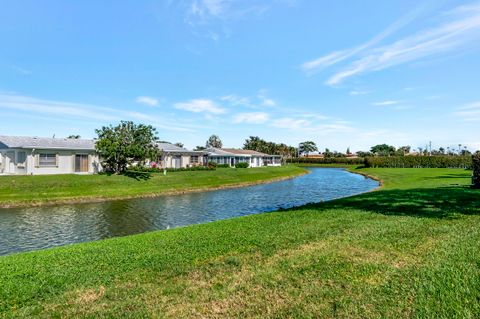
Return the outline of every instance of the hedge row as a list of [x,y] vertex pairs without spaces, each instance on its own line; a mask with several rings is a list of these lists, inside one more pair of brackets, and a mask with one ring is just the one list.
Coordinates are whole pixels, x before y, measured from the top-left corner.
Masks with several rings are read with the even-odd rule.
[[362,158],[352,158],[342,157],[320,158],[316,158],[302,157],[300,158],[295,158],[287,159],[287,163],[314,164],[338,164],[359,165],[363,165],[364,163],[364,159]]
[[474,155],[473,156],[473,177],[472,181],[473,183],[473,187],[478,188],[480,188],[480,152],[478,152]]
[[390,156],[388,157],[366,157],[364,163],[365,167],[399,168],[457,168],[472,169],[472,156]]

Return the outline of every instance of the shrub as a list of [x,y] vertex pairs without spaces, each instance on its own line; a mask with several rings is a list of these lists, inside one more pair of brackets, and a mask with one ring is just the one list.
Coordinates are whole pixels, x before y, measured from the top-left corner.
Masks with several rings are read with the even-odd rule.
[[245,162],[240,162],[235,164],[235,168],[247,168],[249,167],[249,163]]
[[287,163],[314,164],[336,164],[359,165],[363,165],[364,163],[364,159],[362,158],[352,158],[342,157],[320,158],[314,158],[302,157],[300,158],[291,158],[287,159]]
[[220,168],[230,168],[230,165],[228,164],[217,164],[217,166],[215,167]]
[[447,156],[399,156],[377,157],[366,157],[364,161],[365,167],[392,168],[457,168],[472,169],[472,161],[470,156]]
[[474,188],[480,188],[480,151],[477,152],[477,153],[472,156],[473,175],[472,179],[472,183]]
[[212,161],[209,161],[208,163],[208,167],[215,168],[217,167],[217,163]]

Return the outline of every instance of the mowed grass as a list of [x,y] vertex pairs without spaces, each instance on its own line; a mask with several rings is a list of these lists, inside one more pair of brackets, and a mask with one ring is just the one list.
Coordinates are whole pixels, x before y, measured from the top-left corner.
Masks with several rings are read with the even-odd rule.
[[57,201],[79,200],[105,198],[117,198],[141,196],[160,194],[165,192],[184,191],[213,188],[248,183],[252,183],[302,174],[306,170],[293,166],[285,166],[281,167],[266,167],[251,169],[218,169],[214,171],[192,171],[170,172],[166,175],[160,174],[152,174],[150,179],[140,180],[121,175],[55,175],[21,176],[0,176],[0,206],[11,205],[23,205],[49,203]]
[[435,169],[363,169],[358,171],[382,178],[385,183],[381,190],[349,198],[282,211],[226,220],[200,225],[8,256],[0,258],[0,310],[5,318],[66,317],[113,318],[251,317],[264,318],[356,318],[476,318],[480,313],[480,191],[468,188],[470,172],[461,170]]

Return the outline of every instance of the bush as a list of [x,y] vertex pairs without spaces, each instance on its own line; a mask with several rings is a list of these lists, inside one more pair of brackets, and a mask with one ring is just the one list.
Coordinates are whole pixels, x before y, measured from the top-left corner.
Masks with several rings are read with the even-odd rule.
[[216,168],[217,167],[217,163],[212,161],[209,161],[207,165],[209,166],[207,167]]
[[302,157],[300,158],[291,158],[287,159],[287,163],[314,164],[336,164],[359,165],[363,165],[364,163],[364,159],[362,158],[354,158],[342,157],[320,158],[314,158]]
[[477,152],[477,153],[472,156],[472,162],[473,172],[472,183],[474,188],[480,188],[480,151]]
[[446,155],[444,156],[397,156],[375,157],[366,157],[364,161],[365,167],[392,168],[455,168],[472,169],[472,161],[470,156],[450,156]]
[[249,163],[245,162],[240,162],[235,164],[235,168],[247,168],[249,167]]
[[215,167],[220,168],[230,168],[230,165],[228,164],[217,164],[217,166]]

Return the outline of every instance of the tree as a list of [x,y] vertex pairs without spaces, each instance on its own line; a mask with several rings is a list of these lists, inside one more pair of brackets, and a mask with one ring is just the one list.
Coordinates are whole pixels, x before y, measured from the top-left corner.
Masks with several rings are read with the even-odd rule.
[[103,167],[108,171],[119,173],[124,172],[127,168],[135,162],[141,165],[148,159],[156,159],[159,151],[156,144],[157,140],[156,129],[150,125],[136,124],[131,121],[122,121],[116,126],[103,127],[95,131],[98,136],[96,143],[96,150],[102,160]]
[[396,151],[395,147],[385,144],[379,144],[372,147],[371,148],[371,152],[374,154],[378,156],[387,156],[394,155],[395,151]]
[[215,135],[211,135],[207,141],[206,142],[206,148],[222,148],[223,146],[223,144],[219,136]]
[[184,144],[180,142],[176,142],[178,143],[173,144],[181,148],[185,147],[184,146]]
[[328,149],[330,148],[325,148],[325,152],[324,150],[323,154],[325,158],[329,158],[333,156],[334,154]]
[[194,150],[195,151],[204,151],[206,148],[207,147],[201,146],[196,146]]
[[480,188],[480,151],[478,151],[472,156],[473,166],[473,175],[472,179],[473,187],[476,188]]
[[66,138],[71,139],[79,139],[82,137],[79,135],[70,135]]
[[299,144],[299,152],[302,154],[306,154],[308,158],[309,153],[313,152],[318,151],[318,149],[316,145],[313,141],[306,141]]
[[406,154],[410,153],[411,147],[412,146],[401,146],[401,148],[400,146],[396,152],[397,155],[402,156],[406,155]]

